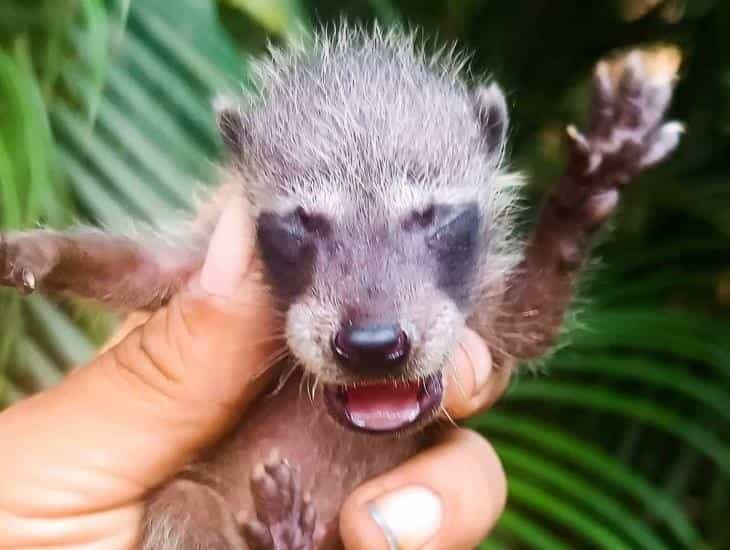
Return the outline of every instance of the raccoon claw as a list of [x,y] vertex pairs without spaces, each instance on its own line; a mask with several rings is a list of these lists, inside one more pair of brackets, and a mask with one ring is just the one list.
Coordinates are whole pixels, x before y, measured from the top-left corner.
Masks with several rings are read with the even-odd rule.
[[0,235],[0,285],[13,287],[21,294],[26,295],[36,290],[42,269],[43,259],[34,254],[32,248],[26,249],[16,241],[12,241],[4,235]]
[[30,269],[24,268],[21,271],[20,278],[22,281],[22,291],[29,293],[33,292],[36,288],[36,278],[33,272]]
[[12,238],[5,235],[0,235],[0,285],[14,287],[21,295],[28,295],[36,290],[40,280],[55,266],[55,261],[42,246],[37,246],[33,241],[22,236]]
[[658,164],[665,160],[670,153],[677,147],[681,135],[684,131],[684,126],[678,122],[668,122],[660,127],[650,138],[643,155],[640,160],[639,168],[644,169]]
[[267,463],[258,465],[255,469],[251,481],[251,486],[257,518],[241,521],[241,532],[251,550],[312,550],[314,546],[314,535],[316,520],[316,513],[314,507],[302,493],[295,469],[285,461],[274,454]]
[[597,183],[603,189],[625,185],[643,170],[664,160],[678,145],[683,126],[677,122],[661,123],[670,101],[674,82],[679,63],[679,53],[670,47],[651,52],[635,51],[623,58],[612,62],[602,62],[597,65],[593,82],[589,131],[584,135],[571,125],[567,130],[572,154],[571,162],[574,172]]

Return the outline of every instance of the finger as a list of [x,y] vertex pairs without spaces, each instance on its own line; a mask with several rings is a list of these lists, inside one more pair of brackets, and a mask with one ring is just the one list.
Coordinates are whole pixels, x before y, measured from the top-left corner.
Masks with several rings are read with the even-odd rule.
[[347,550],[432,550],[474,548],[494,526],[504,507],[506,499],[506,481],[502,467],[492,447],[476,433],[465,429],[451,429],[438,444],[393,470],[362,485],[345,501],[340,516],[340,531]]
[[[80,515],[93,508],[118,506],[138,498],[150,487],[160,483],[224,433],[236,420],[267,379],[261,373],[272,356],[275,320],[253,256],[253,230],[246,217],[241,199],[230,203],[217,227],[202,273],[190,283],[190,287],[99,357],[54,388],[18,404],[0,414],[0,441],[11,443],[24,459],[19,461],[9,452],[0,452],[0,470],[13,471],[0,490],[0,506],[12,499],[12,508],[22,514],[48,514],[55,507],[69,514],[69,506]],[[43,496],[38,492],[51,487],[53,494]],[[52,456],[53,468],[47,467]]]
[[449,366],[445,370],[446,379],[444,401],[444,406],[449,415],[455,419],[461,419],[469,417],[490,407],[502,394],[508,385],[513,368],[511,364],[497,366],[493,364],[489,350],[485,342],[477,333],[470,329],[466,329],[462,334]]

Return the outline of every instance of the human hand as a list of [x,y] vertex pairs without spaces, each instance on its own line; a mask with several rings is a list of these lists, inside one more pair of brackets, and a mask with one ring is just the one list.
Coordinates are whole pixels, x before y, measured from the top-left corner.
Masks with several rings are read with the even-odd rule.
[[[134,313],[102,354],[58,385],[0,412],[0,548],[136,548],[140,534],[144,495],[180,469],[200,451],[219,439],[236,421],[268,381],[267,371],[278,345],[269,336],[276,331],[276,320],[253,253],[253,233],[249,223],[240,217],[241,204],[235,202],[224,213],[214,235],[203,269],[168,305],[152,314]],[[348,550],[389,548],[383,534],[367,509],[381,510],[380,519],[405,550],[429,539],[428,548],[472,548],[496,521],[506,499],[504,476],[493,449],[476,434],[454,427],[433,447],[394,470],[359,487],[345,503],[341,517],[342,534]],[[454,361],[458,383],[447,384],[446,407],[455,418],[467,416],[494,400],[506,383],[506,370],[493,373],[485,345],[474,333],[467,333]],[[412,503],[437,494],[440,504],[419,518],[435,520],[414,530],[409,518],[391,517],[403,501],[383,493],[414,486],[422,488],[405,495]]]

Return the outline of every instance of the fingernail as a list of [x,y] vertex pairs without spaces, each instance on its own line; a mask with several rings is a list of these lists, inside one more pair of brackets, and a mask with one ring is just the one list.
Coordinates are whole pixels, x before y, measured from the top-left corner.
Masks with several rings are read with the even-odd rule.
[[239,196],[232,198],[224,210],[212,236],[200,277],[200,284],[204,291],[210,294],[223,297],[232,297],[238,289],[249,267],[253,251],[254,236],[253,225],[248,215],[244,199]]
[[420,486],[411,486],[388,493],[368,503],[367,507],[371,516],[382,531],[389,544],[390,550],[415,550],[423,547],[436,533],[440,527],[442,516],[442,507],[440,499],[430,490]]

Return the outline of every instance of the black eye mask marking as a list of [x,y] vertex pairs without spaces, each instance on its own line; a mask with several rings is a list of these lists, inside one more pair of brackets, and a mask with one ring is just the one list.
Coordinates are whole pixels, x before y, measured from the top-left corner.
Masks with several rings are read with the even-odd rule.
[[287,303],[305,290],[311,284],[313,264],[316,252],[315,234],[330,228],[323,216],[306,214],[303,210],[298,209],[288,214],[281,214],[270,212],[264,212],[259,215],[257,222],[257,239],[268,278],[278,296]]
[[476,272],[478,251],[481,239],[481,217],[477,203],[469,203],[461,206],[439,206],[438,218],[442,220],[435,230],[430,233],[427,243],[428,247],[435,252],[438,263],[438,286],[451,297],[459,306],[466,306],[471,296],[471,283]]
[[415,211],[404,220],[402,225],[404,229],[408,231],[415,230],[419,228],[426,228],[432,225],[436,218],[436,206],[432,204],[421,210]]

